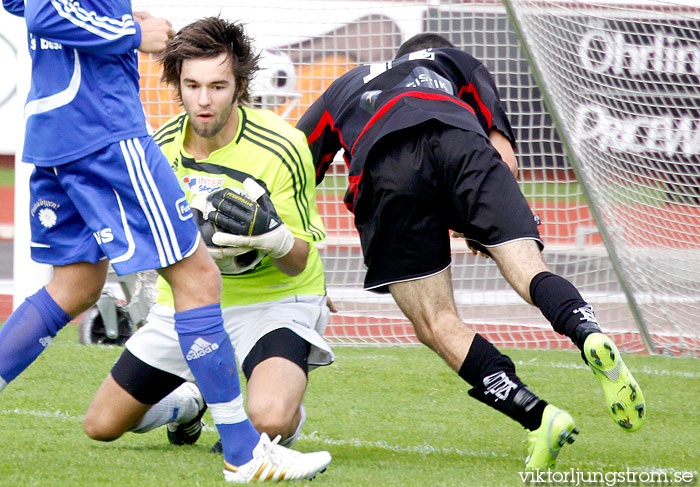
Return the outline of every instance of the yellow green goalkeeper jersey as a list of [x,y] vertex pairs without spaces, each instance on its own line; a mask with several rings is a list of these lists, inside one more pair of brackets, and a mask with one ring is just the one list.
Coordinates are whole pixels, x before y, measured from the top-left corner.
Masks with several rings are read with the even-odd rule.
[[[275,300],[296,295],[325,295],[325,278],[321,258],[314,243],[325,239],[325,229],[316,205],[315,170],[305,135],[273,112],[239,107],[239,130],[232,142],[210,154],[206,160],[196,161],[183,147],[188,118],[184,113],[168,121],[155,133],[154,138],[171,164],[189,201],[200,193],[208,194],[225,187],[243,189],[242,182],[249,176],[265,184],[278,215],[295,236],[310,243],[306,269],[296,276],[289,276],[276,268],[269,257],[265,257],[256,267],[242,274],[223,276],[222,306],[242,305]],[[164,279],[159,277],[157,303],[173,306],[172,290]]]

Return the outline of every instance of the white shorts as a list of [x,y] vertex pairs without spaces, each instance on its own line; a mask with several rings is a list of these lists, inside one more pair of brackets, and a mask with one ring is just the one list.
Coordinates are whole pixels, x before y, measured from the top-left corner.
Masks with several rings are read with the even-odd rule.
[[[309,368],[331,364],[334,360],[334,355],[330,347],[322,337],[329,320],[329,311],[325,296],[296,296],[275,301],[223,308],[224,327],[228,333],[233,346],[239,366],[243,363],[248,354],[257,341],[271,331],[282,328],[288,328],[311,345],[308,361]],[[195,381],[179,346],[178,336],[174,328],[174,308],[156,303],[150,310],[145,323],[126,343],[127,349],[140,360],[154,367],[178,376],[188,381]]]

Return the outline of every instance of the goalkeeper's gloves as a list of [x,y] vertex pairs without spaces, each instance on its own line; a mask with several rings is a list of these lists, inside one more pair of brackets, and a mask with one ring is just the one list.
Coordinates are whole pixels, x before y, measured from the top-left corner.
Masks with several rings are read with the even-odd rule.
[[211,236],[211,242],[215,245],[226,247],[241,247],[259,249],[269,254],[273,258],[282,258],[290,252],[294,245],[294,236],[278,216],[272,203],[264,188],[249,177],[242,183],[247,197],[239,194],[230,189],[222,189],[210,195],[204,202],[202,198],[195,197],[190,206],[202,212],[204,218],[213,225],[214,232]]

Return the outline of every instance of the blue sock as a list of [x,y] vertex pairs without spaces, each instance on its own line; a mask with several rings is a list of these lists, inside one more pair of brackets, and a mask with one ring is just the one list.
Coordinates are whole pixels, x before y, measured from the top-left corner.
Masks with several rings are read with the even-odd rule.
[[69,322],[70,317],[51,297],[44,287],[35,294],[29,297],[11,314],[0,330],[0,390],[8,383],[14,379],[38,357],[51,342],[52,338],[56,336],[57,332]]
[[178,334],[181,349],[202,393],[209,407],[218,431],[221,437],[225,460],[235,466],[239,466],[252,459],[252,450],[257,445],[260,436],[247,417],[244,409],[234,351],[228,335],[224,329],[220,305],[215,304],[175,313],[175,329]]

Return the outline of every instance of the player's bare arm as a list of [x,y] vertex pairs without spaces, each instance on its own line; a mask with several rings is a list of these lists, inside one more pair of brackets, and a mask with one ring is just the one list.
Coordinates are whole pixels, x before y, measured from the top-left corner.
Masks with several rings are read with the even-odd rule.
[[290,276],[295,276],[301,273],[306,267],[308,258],[309,248],[308,242],[295,237],[294,241],[294,245],[291,251],[281,258],[271,258],[274,265],[281,271]]
[[164,18],[156,18],[146,12],[134,12],[134,20],[140,25],[142,38],[138,50],[145,53],[159,53],[164,50],[168,41],[175,36],[175,32],[170,21]]
[[489,139],[491,143],[498,152],[503,160],[508,166],[512,173],[517,179],[518,171],[518,163],[511,142],[507,139],[503,133],[496,129],[491,129],[489,135]]

